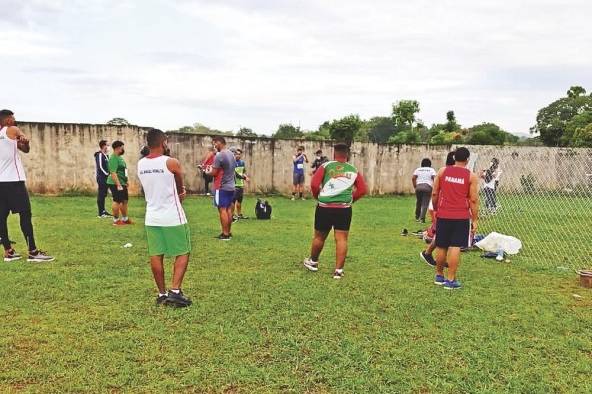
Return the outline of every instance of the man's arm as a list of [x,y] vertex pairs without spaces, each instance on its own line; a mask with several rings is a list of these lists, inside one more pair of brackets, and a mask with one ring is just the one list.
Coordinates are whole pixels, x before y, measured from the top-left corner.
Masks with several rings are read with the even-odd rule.
[[181,166],[178,160],[173,158],[169,158],[166,162],[167,168],[173,173],[176,185],[177,191],[180,201],[183,201],[186,195],[186,191],[183,180],[183,174]]
[[325,168],[322,166],[316,170],[311,180],[311,192],[314,198],[317,199],[320,192],[321,187],[321,183],[324,177]]
[[471,229],[474,233],[477,229],[477,224],[479,216],[479,179],[475,173],[471,173],[470,185],[469,198],[469,202],[471,213]]
[[106,176],[110,175],[109,174],[108,171],[105,170],[103,166],[103,162],[104,160],[107,164],[108,162],[108,161],[103,153],[99,153],[98,158],[97,156],[99,167],[102,173]]
[[17,148],[25,153],[29,153],[30,149],[30,143],[29,139],[25,136],[19,128],[15,126],[10,126],[7,130],[7,134],[8,138],[12,139],[17,141]]
[[412,178],[412,182],[414,190],[415,189],[417,185],[416,180],[417,182],[417,175],[413,175]]
[[438,208],[439,195],[440,191],[440,182],[441,174],[443,173],[444,169],[445,168],[442,168],[435,177],[434,182],[432,193],[432,204],[434,212],[436,212]]
[[355,202],[367,194],[367,186],[364,178],[362,174],[358,172],[354,185],[355,189],[352,196],[353,198],[353,202]]

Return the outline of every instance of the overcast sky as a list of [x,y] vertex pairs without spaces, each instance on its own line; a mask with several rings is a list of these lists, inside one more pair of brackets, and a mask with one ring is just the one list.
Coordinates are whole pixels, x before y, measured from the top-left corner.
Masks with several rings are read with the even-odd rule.
[[0,0],[3,16],[0,26],[2,92],[1,106],[14,110],[19,120],[102,123],[114,117],[124,117],[132,123],[168,130],[199,122],[213,128],[236,131],[241,125],[269,135],[281,123],[289,122],[311,130],[323,122],[357,112],[363,118],[390,115],[392,103],[402,99],[417,99],[422,107],[419,116],[427,125],[443,121],[447,110],[454,110],[461,125],[468,126],[486,121],[495,122],[510,132],[525,133],[534,124],[537,109],[564,95],[569,86],[578,84],[592,91],[592,0],[456,0],[452,1],[404,0],[300,0],[219,0],[213,1],[161,0]]

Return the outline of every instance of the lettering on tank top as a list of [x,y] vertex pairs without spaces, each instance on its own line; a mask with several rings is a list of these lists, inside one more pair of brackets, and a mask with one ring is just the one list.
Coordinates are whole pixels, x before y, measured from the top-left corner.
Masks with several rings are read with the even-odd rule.
[[463,185],[465,184],[465,180],[464,178],[460,178],[448,176],[446,176],[445,179],[447,182],[459,184]]

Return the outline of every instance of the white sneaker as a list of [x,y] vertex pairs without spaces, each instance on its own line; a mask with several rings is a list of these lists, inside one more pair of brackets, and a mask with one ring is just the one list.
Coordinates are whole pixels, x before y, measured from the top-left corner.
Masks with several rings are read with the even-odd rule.
[[309,270],[314,272],[318,271],[318,262],[315,262],[310,259],[311,258],[305,258],[303,262],[304,266]]
[[340,272],[336,270],[335,269],[333,276],[334,279],[341,279],[344,275],[343,269],[341,272]]
[[295,201],[295,197],[293,195],[291,198],[291,201]]

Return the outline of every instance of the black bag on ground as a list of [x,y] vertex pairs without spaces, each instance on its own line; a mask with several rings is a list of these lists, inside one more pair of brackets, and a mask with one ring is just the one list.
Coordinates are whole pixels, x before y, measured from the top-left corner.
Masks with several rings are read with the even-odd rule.
[[257,219],[262,219],[264,220],[271,219],[272,208],[270,204],[265,200],[257,199],[256,205],[255,208],[255,214]]

